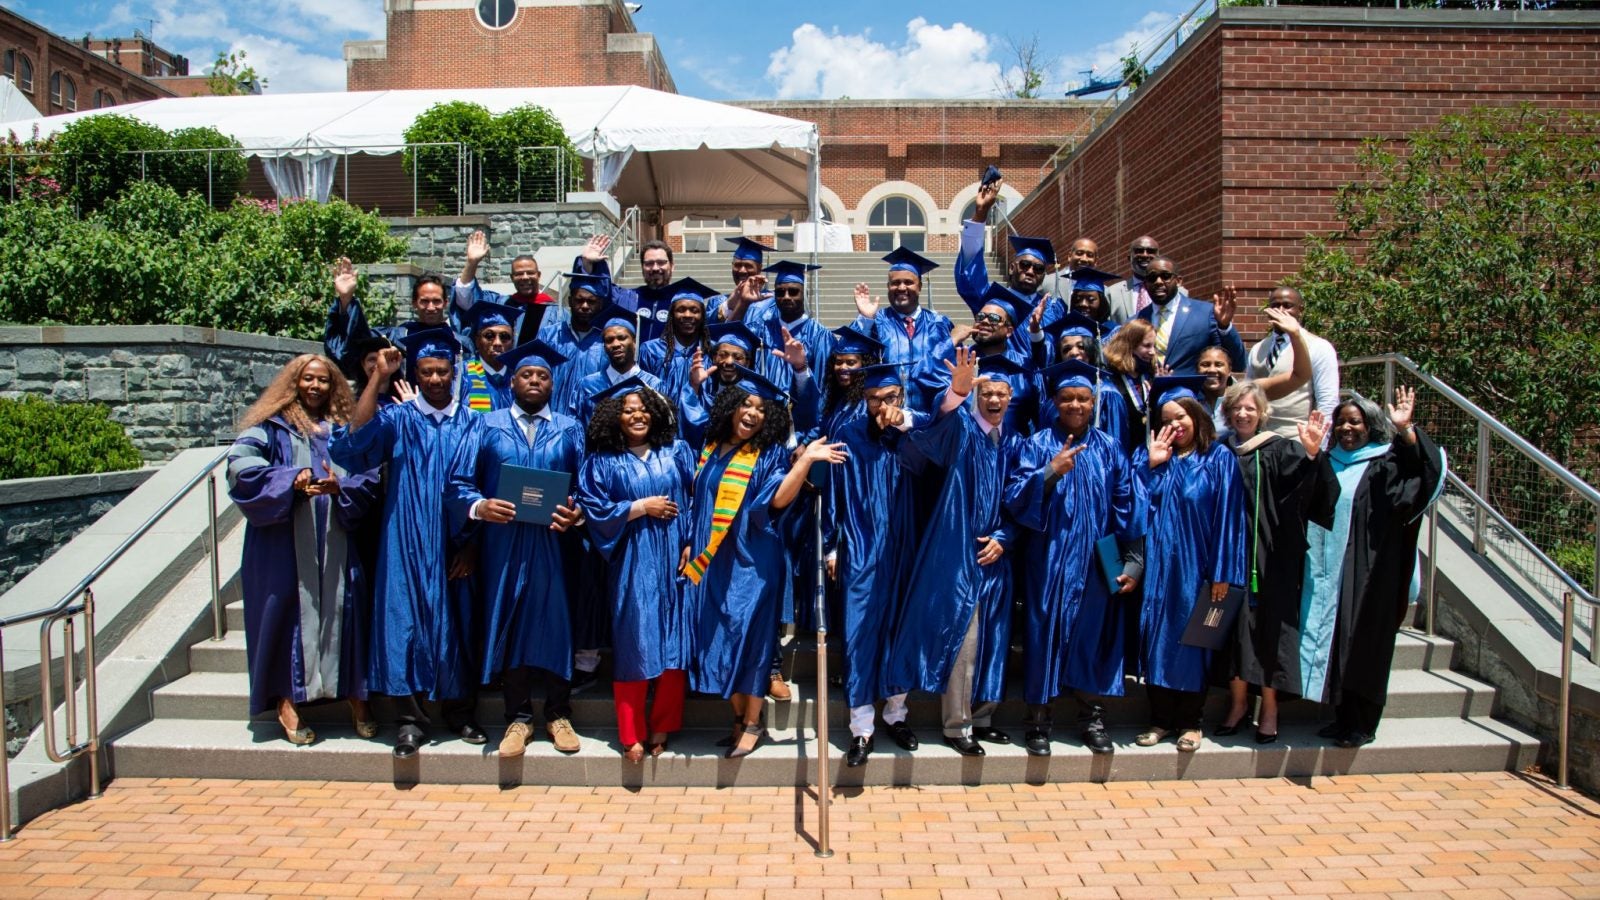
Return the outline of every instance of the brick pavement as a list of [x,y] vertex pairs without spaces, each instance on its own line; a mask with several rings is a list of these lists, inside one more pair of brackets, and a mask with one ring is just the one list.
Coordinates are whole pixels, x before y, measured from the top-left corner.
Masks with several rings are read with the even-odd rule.
[[1282,780],[881,788],[847,791],[833,806],[835,858],[817,860],[808,841],[816,822],[811,795],[792,788],[584,788],[419,786],[405,791],[381,784],[121,778],[100,799],[53,812],[29,824],[14,842],[0,846],[0,897],[329,896],[637,897],[880,896],[981,898],[994,896],[1153,897],[1380,895],[1409,892],[1456,897],[1600,897],[1600,801],[1555,790],[1545,779],[1509,773],[1338,776],[1299,783]]

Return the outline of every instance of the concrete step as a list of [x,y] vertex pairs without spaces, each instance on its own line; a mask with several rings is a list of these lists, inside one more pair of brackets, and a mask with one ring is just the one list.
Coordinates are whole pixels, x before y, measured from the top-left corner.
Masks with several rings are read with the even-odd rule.
[[[1496,696],[1492,687],[1457,673],[1404,670],[1392,674],[1385,715],[1389,720],[1451,716],[1489,716]],[[152,697],[155,718],[242,720],[248,719],[248,680],[244,672],[198,671],[154,690]],[[613,728],[615,712],[609,686],[603,682],[573,696],[573,721],[580,728]],[[813,683],[791,684],[792,700],[768,703],[769,722],[780,728],[806,727],[816,719]],[[685,707],[685,724],[690,727],[720,728],[731,716],[727,701],[707,695],[690,695]],[[1138,724],[1148,715],[1144,689],[1130,680],[1125,697],[1107,699],[1107,720],[1113,724]],[[939,700],[933,695],[915,694],[909,704],[912,724],[921,727],[937,727],[941,719]],[[1319,722],[1331,718],[1322,704],[1297,702],[1282,705],[1279,718],[1286,723]],[[307,705],[302,714],[313,723],[349,721],[347,706],[341,702]],[[1007,725],[1021,722],[1027,709],[1016,685],[995,713],[995,722]],[[479,696],[478,719],[486,725],[503,721],[503,705],[499,692],[486,690]],[[1207,722],[1220,722],[1229,704],[1222,691],[1211,691],[1206,708]],[[844,728],[849,715],[839,693],[830,692],[829,716],[834,727]],[[1055,703],[1056,721],[1068,728],[1077,715],[1070,698]],[[374,701],[375,713],[382,722],[392,720],[392,706],[385,697]]]
[[[676,735],[666,755],[636,767],[622,759],[613,731],[580,729],[583,748],[573,756],[560,755],[542,734],[521,759],[501,760],[496,753],[498,728],[484,747],[447,739],[426,747],[413,760],[395,761],[390,752],[391,731],[371,740],[356,738],[347,723],[318,726],[319,742],[303,748],[286,743],[276,723],[208,720],[156,719],[112,741],[108,750],[114,777],[264,778],[323,781],[658,786],[803,785],[814,781],[816,744],[810,728],[777,730],[749,758],[729,762],[713,744],[726,730],[694,729]],[[1278,742],[1259,748],[1248,735],[1206,741],[1195,754],[1177,753],[1171,740],[1150,749],[1133,746],[1134,728],[1113,729],[1116,752],[1098,758],[1070,740],[1056,739],[1051,758],[1030,757],[1018,745],[988,747],[984,758],[963,758],[941,742],[936,729],[921,729],[922,746],[912,754],[899,749],[883,734],[867,766],[845,769],[842,758],[849,736],[843,729],[832,733],[830,763],[836,785],[889,784],[906,785],[1286,777],[1345,774],[1518,770],[1535,762],[1538,740],[1498,721],[1430,718],[1384,720],[1377,743],[1355,750],[1339,749],[1314,736],[1315,724],[1285,726]]]

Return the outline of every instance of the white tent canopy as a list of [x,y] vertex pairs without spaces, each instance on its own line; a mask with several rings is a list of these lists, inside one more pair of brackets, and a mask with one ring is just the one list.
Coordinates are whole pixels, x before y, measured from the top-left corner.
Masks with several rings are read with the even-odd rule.
[[[32,120],[38,117],[38,111],[15,85],[11,78],[0,75],[0,123],[8,123],[20,120]],[[31,131],[18,135],[22,139],[26,139],[31,135]]]
[[714,102],[632,86],[589,86],[585,87],[427,90],[170,98],[121,105],[114,108],[12,122],[5,126],[25,140],[37,124],[41,136],[53,135],[77,118],[104,113],[127,115],[168,130],[207,125],[235,138],[251,156],[295,158],[307,162],[350,153],[394,153],[402,149],[404,132],[419,114],[436,104],[458,100],[478,103],[495,115],[524,104],[543,106],[556,116],[580,155],[594,161],[597,188],[611,191],[623,205],[663,211],[669,218],[682,214],[728,215],[813,209],[819,137],[815,124]]

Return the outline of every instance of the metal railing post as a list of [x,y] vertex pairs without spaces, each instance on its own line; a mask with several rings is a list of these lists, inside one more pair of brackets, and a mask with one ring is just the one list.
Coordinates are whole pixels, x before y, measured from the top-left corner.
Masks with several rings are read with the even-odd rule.
[[213,152],[207,149],[207,189],[208,205],[214,206],[214,187]]
[[4,676],[3,629],[0,629],[0,843],[12,841],[12,812],[9,788],[9,757],[5,748],[7,737],[4,714],[5,705]]
[[92,588],[86,588],[84,594],[85,637],[84,642],[86,710],[88,733],[87,755],[89,759],[90,779],[88,799],[98,799],[102,794],[101,787],[99,754],[101,737],[98,722],[97,680],[95,641],[95,603]]
[[[1476,475],[1473,487],[1475,491],[1485,504],[1492,502],[1489,490],[1490,469],[1489,460],[1490,430],[1487,423],[1480,420],[1477,429],[1477,444]],[[1480,555],[1485,554],[1485,543],[1488,520],[1488,511],[1480,504],[1475,510],[1473,541],[1474,552]]]
[[815,504],[816,520],[815,531],[817,559],[816,583],[813,597],[817,639],[817,707],[818,822],[818,844],[814,855],[820,858],[830,858],[834,855],[830,845],[830,811],[832,775],[829,758],[829,694],[827,656],[826,566],[821,530],[823,498],[820,491]]
[[1383,409],[1385,404],[1391,404],[1395,402],[1395,361],[1391,358],[1384,361],[1384,385],[1383,394],[1379,401],[1379,408]]
[[[76,692],[76,667],[75,660],[76,630],[73,616],[63,618],[63,643],[64,647],[63,674],[65,687],[64,704],[67,743],[69,750],[78,744],[78,724]],[[48,656],[41,660],[43,666],[48,666]]]
[[[1600,604],[1590,604],[1590,617],[1589,656],[1590,662],[1600,664]],[[1592,568],[1591,594],[1600,594],[1600,505],[1594,508],[1595,515],[1594,526],[1594,547],[1595,555]]]
[[1425,632],[1428,636],[1434,636],[1436,632],[1436,606],[1437,590],[1436,586],[1439,554],[1438,521],[1438,502],[1430,505],[1428,515],[1429,553],[1426,580],[1427,599],[1425,610],[1426,615]]
[[1558,745],[1557,750],[1557,788],[1568,789],[1568,758],[1570,701],[1575,599],[1571,591],[1563,592],[1562,629],[1562,648],[1557,716]]
[[209,561],[212,605],[214,624],[214,641],[220,641],[224,633],[224,613],[220,595],[220,584],[217,521],[216,493],[217,487],[216,477],[214,473],[207,478],[207,494],[209,521]]

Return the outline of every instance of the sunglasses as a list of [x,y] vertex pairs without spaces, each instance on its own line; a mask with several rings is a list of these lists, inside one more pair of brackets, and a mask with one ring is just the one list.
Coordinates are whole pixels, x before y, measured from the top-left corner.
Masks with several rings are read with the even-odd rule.
[[482,339],[491,344],[512,344],[514,335],[494,332],[487,332],[481,335]]
[[1015,264],[1018,269],[1022,271],[1029,271],[1041,273],[1046,272],[1046,267],[1043,263],[1024,260],[1018,260]]
[[990,312],[981,312],[975,315],[975,322],[998,325],[1005,324],[1007,318],[1002,314]]
[[1164,281],[1175,280],[1177,277],[1175,273],[1169,272],[1151,272],[1146,277],[1152,281]]
[[803,295],[803,288],[797,287],[779,287],[774,289],[774,295],[781,297],[797,297]]
[[1159,250],[1155,247],[1136,247],[1131,248],[1131,253],[1136,256],[1159,255]]

